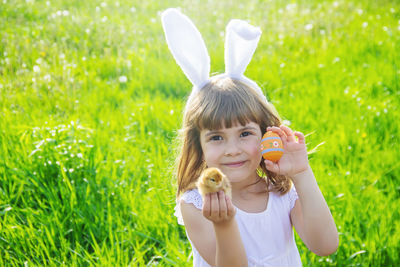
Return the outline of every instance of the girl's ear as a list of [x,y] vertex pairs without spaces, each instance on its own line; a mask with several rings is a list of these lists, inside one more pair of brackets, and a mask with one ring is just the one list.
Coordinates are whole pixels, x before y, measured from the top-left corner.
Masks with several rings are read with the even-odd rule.
[[230,77],[237,78],[242,78],[244,72],[251,59],[258,44],[261,34],[261,30],[257,27],[255,27],[246,22],[241,20],[233,19],[228,24],[226,28],[225,51],[225,71]]
[[194,86],[199,89],[203,87],[209,80],[210,64],[210,60],[207,49],[200,33],[189,18],[176,9],[170,8],[162,13],[162,23],[167,43],[172,54],[176,61],[183,71],[184,73]]

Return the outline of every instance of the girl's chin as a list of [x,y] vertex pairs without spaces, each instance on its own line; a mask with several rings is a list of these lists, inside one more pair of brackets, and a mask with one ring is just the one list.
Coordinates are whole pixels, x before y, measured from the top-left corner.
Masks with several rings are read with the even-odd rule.
[[250,177],[253,173],[251,173],[247,171],[227,171],[223,173],[229,178],[229,179],[232,183],[239,182],[243,181]]

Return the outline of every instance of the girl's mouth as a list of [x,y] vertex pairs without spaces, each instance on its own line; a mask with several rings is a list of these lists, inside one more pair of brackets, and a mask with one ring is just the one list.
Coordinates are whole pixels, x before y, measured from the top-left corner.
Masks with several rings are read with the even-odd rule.
[[227,163],[223,164],[223,165],[233,168],[235,168],[240,167],[244,165],[246,161],[238,161],[236,162]]

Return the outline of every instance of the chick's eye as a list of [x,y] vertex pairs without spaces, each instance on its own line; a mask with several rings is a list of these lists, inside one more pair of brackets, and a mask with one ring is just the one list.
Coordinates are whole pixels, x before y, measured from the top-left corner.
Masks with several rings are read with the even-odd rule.
[[251,135],[251,132],[246,131],[246,132],[241,133],[241,137],[245,137]]

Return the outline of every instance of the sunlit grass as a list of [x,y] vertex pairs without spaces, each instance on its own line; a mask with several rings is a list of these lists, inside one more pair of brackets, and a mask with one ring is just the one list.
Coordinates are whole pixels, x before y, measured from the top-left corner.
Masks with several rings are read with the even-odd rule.
[[400,238],[400,178],[399,150],[400,58],[397,51],[400,46],[400,5],[395,1],[238,1],[7,1],[0,2],[0,265],[62,265],[143,266],[148,265],[191,266],[190,246],[186,238],[184,228],[178,225],[174,216],[175,188],[172,169],[174,160],[175,137],[180,124],[185,98],[190,93],[190,84],[174,61],[166,46],[159,18],[160,12],[168,7],[179,7],[191,17],[203,35],[211,57],[211,72],[223,72],[223,45],[225,27],[230,18],[246,19],[262,28],[263,35],[246,75],[259,83],[284,120],[293,128],[307,134],[308,149],[317,151],[309,156],[311,164],[340,231],[340,246],[336,253],[328,257],[316,257],[297,239],[304,266],[395,266],[399,264]]

